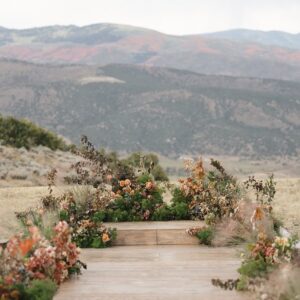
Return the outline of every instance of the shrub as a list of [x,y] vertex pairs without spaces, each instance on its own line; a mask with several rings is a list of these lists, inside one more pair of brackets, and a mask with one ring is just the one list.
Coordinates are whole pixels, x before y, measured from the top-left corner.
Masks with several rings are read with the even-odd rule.
[[265,260],[262,256],[258,256],[260,257],[254,259],[250,259],[246,260],[238,270],[239,273],[243,276],[252,278],[265,276],[265,275],[268,271],[269,270],[271,265],[265,261]]
[[106,215],[105,221],[129,221],[152,220],[158,216],[153,214],[159,207],[163,205],[162,191],[153,180],[151,176],[147,174],[144,174],[136,178],[135,182],[132,182],[128,179],[120,181],[113,186],[113,194],[114,200],[109,203],[105,211]]
[[43,280],[33,280],[28,284],[20,283],[9,285],[5,284],[0,281],[0,295],[1,299],[6,300],[12,300],[10,299],[19,300],[52,300],[54,296],[57,289],[57,285],[53,281],[49,279],[45,279]]
[[58,205],[59,217],[61,221],[66,221],[72,228],[72,241],[82,248],[102,248],[110,246],[116,237],[116,230],[114,229],[106,228],[102,223],[105,218],[105,214],[104,211],[99,211],[97,206],[98,204],[98,198],[93,197],[93,195],[87,192],[80,195],[85,195],[85,200],[80,198],[80,202],[76,200],[73,193],[70,192],[57,199]]
[[126,165],[130,166],[136,169],[140,172],[146,172],[152,175],[155,181],[169,181],[168,177],[166,173],[159,163],[159,159],[158,156],[152,153],[146,154],[144,154],[140,152],[135,152],[125,159],[123,161]]
[[198,231],[196,235],[200,242],[200,244],[209,245],[213,244],[212,243],[214,232],[212,228],[210,227],[205,227]]
[[172,205],[171,208],[172,213],[173,211],[174,219],[179,220],[186,220],[190,219],[189,212],[189,208],[187,203],[181,202],[182,203],[177,203]]
[[204,170],[202,159],[194,163],[188,162],[187,161],[186,168],[190,175],[185,179],[179,180],[180,184],[180,190],[175,189],[173,193],[172,206],[179,202],[188,204],[189,214],[189,218],[204,220],[209,224],[215,223],[222,219],[223,217],[233,215],[238,207],[238,202],[240,198],[240,188],[234,178],[227,174],[225,170],[218,161],[212,160],[211,161],[212,170],[206,173]]
[[268,177],[265,181],[255,179],[254,175],[250,177],[244,183],[246,189],[253,189],[255,193],[256,197],[256,202],[264,206],[269,206],[271,205],[276,193],[276,183],[274,180],[274,176],[272,173],[272,175]]
[[49,148],[55,150],[59,149],[64,151],[69,149],[65,142],[55,134],[36,125],[26,120],[19,120],[12,117],[2,117],[0,114],[0,140],[2,144],[12,146],[18,148],[24,147],[29,150],[32,147],[41,145]]
[[51,297],[54,293],[56,289],[56,284],[60,284],[67,279],[73,274],[80,274],[81,267],[86,267],[78,258],[79,251],[75,244],[70,241],[70,228],[66,222],[59,222],[52,230],[51,238],[47,239],[36,226],[28,225],[27,232],[14,236],[9,240],[5,248],[0,247],[0,293],[1,299],[52,299]]
[[33,280],[25,291],[26,297],[25,299],[36,300],[52,300],[57,289],[57,285],[52,281],[48,279],[44,280]]
[[153,214],[152,219],[154,221],[166,221],[174,219],[174,213],[170,207],[168,205],[164,204],[157,208]]
[[88,220],[83,220],[78,222],[78,226],[73,230],[72,239],[79,247],[84,248],[105,248],[111,245],[113,241],[116,237],[116,229],[108,229],[101,224]]

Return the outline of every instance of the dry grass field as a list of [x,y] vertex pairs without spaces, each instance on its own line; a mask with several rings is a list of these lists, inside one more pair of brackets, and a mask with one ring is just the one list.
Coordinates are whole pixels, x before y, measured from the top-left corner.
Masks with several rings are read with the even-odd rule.
[[[14,212],[24,210],[36,205],[38,201],[43,195],[47,195],[47,187],[11,187],[7,188],[0,188],[0,239],[5,239],[18,230],[18,221],[16,220]],[[300,235],[300,178],[290,178],[286,179],[277,179],[277,192],[274,204],[274,212],[277,217],[284,222],[285,226],[291,231]],[[67,187],[57,187],[54,192],[58,194],[65,190]]]
[[298,234],[300,238],[300,178],[293,178],[289,179],[277,179],[277,193],[275,199],[274,207],[274,211],[275,215],[279,217],[283,221],[285,226],[292,232]]
[[[15,232],[18,231],[19,225],[18,221],[15,216],[15,212],[22,211],[37,205],[40,198],[48,194],[47,187],[43,186],[44,187],[20,187],[12,188],[14,187],[4,188],[0,188],[0,239],[5,239]],[[53,193],[60,193],[64,188],[55,188]]]

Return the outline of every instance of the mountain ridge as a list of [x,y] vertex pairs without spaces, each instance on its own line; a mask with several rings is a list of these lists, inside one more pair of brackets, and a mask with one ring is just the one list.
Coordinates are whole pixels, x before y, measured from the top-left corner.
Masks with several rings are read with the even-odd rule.
[[234,29],[216,32],[202,34],[207,37],[228,39],[230,40],[242,42],[244,41],[267,45],[272,46],[277,46],[287,48],[296,49],[300,49],[300,33],[291,33],[282,31],[274,30],[265,31],[259,30],[255,30],[240,28],[236,28],[238,29]]
[[39,63],[64,64],[75,64],[104,65],[117,63],[143,65],[174,68],[193,71],[198,73],[224,75],[280,79],[300,81],[300,43],[299,49],[283,48],[275,45],[266,45],[249,41],[238,41],[228,38],[226,39],[203,34],[198,35],[178,36],[167,35],[154,30],[125,25],[106,23],[81,27],[73,26],[58,26],[19,30],[13,30],[7,29],[0,31],[0,57],[15,59]]
[[106,66],[82,65],[49,66],[8,61],[0,61],[0,104],[2,114],[29,119],[40,125],[67,137],[75,143],[79,141],[81,134],[86,134],[97,146],[119,151],[146,151],[155,152],[174,157],[186,154],[233,155],[250,157],[291,156],[299,156],[300,142],[300,102],[299,98],[300,88],[299,83],[268,79],[231,77],[215,75],[203,75],[187,71],[157,67],[115,64]]

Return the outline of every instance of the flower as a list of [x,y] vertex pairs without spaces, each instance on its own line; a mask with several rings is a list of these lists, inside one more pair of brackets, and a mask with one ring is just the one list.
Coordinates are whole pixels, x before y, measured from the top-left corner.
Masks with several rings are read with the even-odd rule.
[[105,243],[111,240],[110,239],[110,238],[108,234],[106,233],[105,232],[102,236],[102,241]]
[[131,184],[131,181],[128,179],[125,180],[125,185],[128,186],[132,185]]
[[125,185],[125,181],[123,180],[122,179],[119,183],[120,187],[124,187]]
[[265,251],[265,255],[268,257],[273,257],[275,253],[275,248],[271,246],[267,246],[269,247],[266,247]]
[[146,189],[150,190],[151,189],[155,186],[154,185],[151,181],[147,181],[149,182],[146,182]]
[[289,242],[289,239],[285,237],[281,237],[277,236],[274,241],[276,245],[283,247],[284,247],[288,246]]
[[253,231],[254,230],[256,229],[256,225],[257,221],[262,221],[265,215],[262,208],[260,207],[256,207],[256,208],[253,213],[250,220],[253,227]]
[[26,239],[20,242],[19,247],[20,251],[22,256],[24,256],[32,249],[35,242],[33,239],[29,238],[27,239]]

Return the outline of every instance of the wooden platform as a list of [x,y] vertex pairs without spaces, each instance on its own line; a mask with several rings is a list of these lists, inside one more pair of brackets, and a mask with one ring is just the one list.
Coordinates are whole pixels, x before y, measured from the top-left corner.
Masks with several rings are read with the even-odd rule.
[[246,299],[245,295],[236,292],[226,291],[212,286],[211,279],[217,277],[222,279],[237,278],[236,271],[240,263],[237,249],[223,248],[213,248],[191,245],[163,245],[156,246],[134,246],[116,247],[104,249],[83,249],[82,260],[88,264],[88,269],[84,271],[82,276],[72,279],[61,286],[54,300],[171,300],[213,300],[217,299],[226,300]]
[[198,221],[170,221],[168,222],[131,222],[109,223],[105,223],[105,226],[115,228],[117,229],[117,238],[113,245],[123,246],[142,245],[194,245],[199,244],[198,239],[187,234],[186,230],[192,227],[200,227],[205,226],[204,222]]

